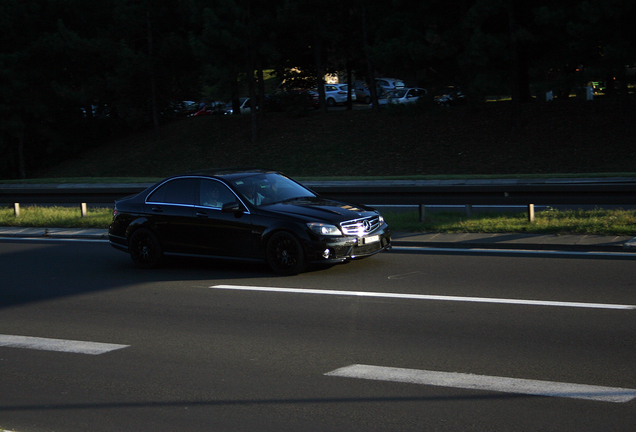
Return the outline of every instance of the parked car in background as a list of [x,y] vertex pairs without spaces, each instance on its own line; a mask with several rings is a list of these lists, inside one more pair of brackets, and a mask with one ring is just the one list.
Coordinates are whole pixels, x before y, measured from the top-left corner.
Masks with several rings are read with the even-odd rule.
[[114,248],[129,253],[135,265],[141,268],[152,268],[160,265],[167,255],[232,259],[266,262],[275,273],[286,275],[302,272],[310,263],[335,264],[369,256],[391,248],[391,232],[380,213],[370,207],[345,203],[324,198],[281,173],[259,169],[223,169],[187,173],[164,179],[136,195],[116,201],[109,231],[109,242]]
[[353,88],[355,92],[356,96],[356,101],[367,104],[371,104],[371,93],[368,87],[366,82],[362,81],[357,81],[353,83]]
[[380,96],[386,92],[392,90],[404,88],[406,87],[405,83],[401,80],[396,79],[392,78],[375,78],[376,86],[380,89],[378,96]]
[[188,116],[194,113],[199,110],[198,104],[194,101],[184,101],[173,104],[173,108],[176,114],[182,116]]
[[220,115],[225,114],[226,106],[224,102],[217,101],[207,103],[202,107],[195,112],[189,115],[192,117],[210,115]]
[[[348,97],[348,84],[325,84],[325,98],[327,106],[331,107],[342,104],[346,104]],[[356,95],[354,91],[352,91],[351,96],[351,100],[354,101],[356,100]]]
[[[243,114],[247,114],[251,113],[250,100],[250,98],[239,98],[239,103],[240,113]],[[233,104],[231,100],[230,102],[226,104],[225,109],[225,114],[233,114]]]
[[459,87],[452,86],[448,86],[441,91],[434,99],[439,105],[446,106],[450,106],[461,105],[466,103],[466,97],[461,91]]
[[427,94],[427,90],[422,88],[403,88],[389,91],[377,99],[380,107],[385,106],[389,104],[408,104],[415,103],[421,98],[425,97]]

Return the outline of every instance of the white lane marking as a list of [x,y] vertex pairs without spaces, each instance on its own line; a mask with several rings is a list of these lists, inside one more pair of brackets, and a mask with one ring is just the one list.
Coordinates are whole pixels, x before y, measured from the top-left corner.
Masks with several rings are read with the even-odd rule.
[[472,297],[428,295],[392,293],[350,291],[332,290],[324,290],[297,288],[262,287],[254,286],[222,285],[213,285],[208,288],[215,289],[269,292],[303,294],[342,296],[407,299],[418,300],[468,302],[505,304],[540,306],[567,307],[626,310],[632,310],[636,309],[636,305],[604,304],[592,303],[550,301],[511,299]]
[[22,336],[0,335],[0,346],[8,347],[34,349],[39,350],[64,352],[97,355],[116,350],[128,347],[130,345],[124,345],[92,342],[45,338]]
[[325,376],[331,376],[406,383],[477,390],[494,391],[508,393],[524,394],[549,397],[558,397],[583,399],[606,402],[621,403],[628,402],[636,398],[636,389],[631,389],[533,380],[501,377],[485,376],[461,373],[453,373],[355,364],[326,373]]
[[596,252],[590,251],[569,251],[547,250],[505,249],[494,249],[472,248],[468,247],[445,248],[418,246],[392,246],[392,251],[411,251],[434,252],[456,252],[482,254],[491,254],[528,255],[537,255],[574,256],[597,257],[627,257],[632,258],[636,257],[636,253],[626,252],[604,252],[600,251]]

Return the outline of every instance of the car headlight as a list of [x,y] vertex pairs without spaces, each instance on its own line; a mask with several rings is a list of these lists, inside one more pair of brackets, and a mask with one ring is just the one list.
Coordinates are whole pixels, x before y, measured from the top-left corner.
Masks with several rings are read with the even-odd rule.
[[315,233],[319,235],[336,236],[342,235],[340,229],[334,225],[321,223],[315,223],[307,223],[307,226]]
[[382,226],[384,223],[385,222],[383,217],[382,215],[378,215],[379,217],[379,226]]

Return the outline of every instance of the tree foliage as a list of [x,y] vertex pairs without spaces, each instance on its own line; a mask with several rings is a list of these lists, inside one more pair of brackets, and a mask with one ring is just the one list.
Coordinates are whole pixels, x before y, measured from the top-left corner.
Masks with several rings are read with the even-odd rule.
[[338,74],[344,81],[366,80],[374,91],[373,78],[379,75],[401,78],[410,85],[426,87],[432,93],[439,87],[459,84],[475,103],[485,94],[511,94],[516,102],[530,102],[532,95],[551,90],[562,97],[590,81],[604,81],[610,94],[623,98],[635,62],[636,27],[632,23],[636,10],[633,0],[539,0],[531,3],[518,0],[428,0],[182,0],[4,0],[0,5],[0,153],[0,177],[26,177],[34,170],[59,161],[115,134],[142,127],[154,127],[159,137],[160,125],[175,114],[175,104],[188,100],[238,100],[239,96],[252,97],[252,141],[258,141],[258,124],[265,111],[255,109],[265,104],[267,70],[288,87],[318,87],[325,114],[323,81],[325,74]]

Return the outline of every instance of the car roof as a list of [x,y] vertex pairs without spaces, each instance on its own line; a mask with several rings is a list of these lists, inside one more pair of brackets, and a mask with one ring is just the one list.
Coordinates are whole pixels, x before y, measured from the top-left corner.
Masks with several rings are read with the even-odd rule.
[[188,172],[173,176],[170,178],[183,177],[201,177],[220,178],[226,180],[234,180],[238,179],[266,173],[278,173],[277,171],[266,169],[251,167],[234,167],[232,168],[216,168],[193,171]]
[[380,80],[391,81],[399,82],[403,83],[404,81],[400,79],[392,78],[382,77],[378,77],[374,79],[376,80]]

